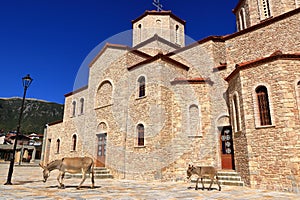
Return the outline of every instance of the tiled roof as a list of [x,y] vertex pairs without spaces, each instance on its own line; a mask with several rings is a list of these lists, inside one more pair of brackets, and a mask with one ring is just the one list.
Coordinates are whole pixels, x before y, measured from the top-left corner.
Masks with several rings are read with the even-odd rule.
[[56,121],[54,122],[48,123],[48,126],[50,126],[58,124],[63,122],[63,120],[58,120],[60,121]]
[[171,84],[174,84],[172,85],[177,84],[200,84],[207,83],[211,85],[213,84],[213,81],[210,79],[208,78],[196,77],[194,78],[175,78],[172,82],[171,80]]
[[142,47],[154,41],[158,41],[174,48],[175,49],[179,49],[180,47],[180,46],[170,42],[167,40],[161,37],[156,34],[154,36],[140,43],[133,47],[135,49],[137,49]]
[[283,14],[276,17],[270,18],[261,22],[261,23],[251,26],[243,30],[230,34],[223,36],[210,36],[203,39],[197,41],[189,45],[171,52],[168,54],[167,55],[171,56],[184,51],[188,49],[192,48],[200,44],[201,44],[205,43],[209,41],[218,42],[227,42],[225,41],[239,36],[259,29],[269,25],[275,22],[283,20],[289,17],[297,14],[300,13],[300,8],[298,8],[296,9],[291,11]]
[[184,24],[186,23],[186,21],[181,19],[175,15],[170,11],[156,11],[154,10],[150,11],[146,10],[143,14],[134,20],[132,20],[132,24],[135,23],[141,19],[148,15],[169,15],[176,20],[181,23]]
[[275,60],[300,60],[300,53],[288,54],[284,54],[280,51],[275,51],[274,53],[267,57],[264,57],[249,61],[244,62],[237,64],[236,65],[236,69],[231,72],[228,77],[225,78],[226,81],[230,81],[240,70],[246,69],[260,65],[266,63],[271,62]]
[[67,97],[80,92],[88,88],[88,86],[83,86],[85,87],[82,87],[74,91],[68,93],[63,96]]
[[163,60],[164,61],[175,65],[176,66],[177,66],[187,71],[189,70],[189,67],[173,59],[166,55],[161,54],[163,53],[158,53],[158,54],[152,57],[141,62],[127,68],[128,70],[132,70],[143,65],[153,62],[159,59]]
[[220,65],[213,68],[213,72],[214,72],[226,69],[227,67],[227,63],[220,63]]
[[146,58],[152,57],[151,56],[145,53],[140,51],[135,48],[132,48],[128,46],[124,45],[108,43],[106,43],[104,47],[101,50],[95,57],[91,62],[89,65],[91,68],[92,66],[97,60],[106,50],[108,48],[118,49],[122,49],[128,51],[129,51],[137,55],[141,55],[139,56]]

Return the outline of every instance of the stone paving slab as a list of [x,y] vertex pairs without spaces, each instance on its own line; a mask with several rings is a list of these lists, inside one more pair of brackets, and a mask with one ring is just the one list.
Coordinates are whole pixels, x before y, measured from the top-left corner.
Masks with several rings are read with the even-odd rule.
[[195,183],[175,182],[160,182],[156,181],[152,182],[127,180],[105,179],[95,179],[96,187],[93,189],[90,188],[91,184],[90,178],[87,178],[81,189],[77,190],[76,188],[80,181],[78,178],[70,178],[65,180],[66,189],[57,189],[57,179],[58,171],[51,172],[51,175],[46,183],[42,183],[42,169],[38,167],[15,167],[12,181],[13,185],[3,185],[6,181],[8,170],[8,164],[0,164],[0,199],[8,200],[13,199],[22,199],[27,200],[40,199],[44,200],[57,199],[74,199],[78,200],[87,199],[107,199],[126,200],[145,199],[150,200],[161,199],[182,199],[186,200],[195,199],[212,199],[216,200],[233,199],[269,199],[278,199],[282,200],[291,199],[300,199],[300,194],[284,192],[279,192],[250,189],[246,187],[223,186],[221,191],[216,190],[217,186],[214,185],[215,190],[210,191],[206,190],[194,190]]

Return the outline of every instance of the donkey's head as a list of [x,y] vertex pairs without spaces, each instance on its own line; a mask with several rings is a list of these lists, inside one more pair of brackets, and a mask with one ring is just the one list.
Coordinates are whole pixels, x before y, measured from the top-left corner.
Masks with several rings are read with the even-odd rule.
[[194,171],[196,168],[192,165],[189,164],[187,171],[187,179],[189,180],[194,173]]
[[44,168],[43,169],[43,178],[44,178],[43,182],[46,182],[49,176],[50,176],[50,172],[47,168],[47,167],[44,166],[40,164],[39,163],[40,167]]

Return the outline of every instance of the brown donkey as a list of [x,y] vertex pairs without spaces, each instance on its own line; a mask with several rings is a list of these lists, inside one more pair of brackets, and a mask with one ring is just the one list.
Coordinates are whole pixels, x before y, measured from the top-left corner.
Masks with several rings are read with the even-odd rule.
[[194,174],[198,175],[197,182],[196,180],[196,185],[195,189],[198,190],[198,184],[199,178],[201,178],[202,186],[202,190],[204,190],[204,186],[203,179],[204,176],[208,176],[209,177],[211,181],[208,190],[211,190],[211,187],[213,183],[214,179],[215,176],[216,178],[216,183],[217,183],[219,187],[219,191],[221,191],[221,187],[219,182],[217,174],[217,170],[213,167],[209,166],[204,166],[206,167],[200,166],[194,167],[193,165],[189,165],[187,171],[187,179],[189,180],[193,174]]
[[91,179],[92,183],[91,189],[92,188],[94,188],[94,162],[92,158],[88,157],[73,157],[71,158],[63,158],[60,160],[55,160],[51,162],[46,166],[42,166],[40,163],[40,166],[44,169],[43,172],[44,182],[46,182],[48,177],[50,176],[50,172],[53,170],[58,169],[60,173],[59,174],[57,178],[57,180],[59,184],[59,188],[64,188],[63,180],[64,178],[65,172],[71,173],[73,174],[78,173],[82,173],[82,180],[77,189],[79,189],[85,180],[86,178],[86,174],[92,173]]

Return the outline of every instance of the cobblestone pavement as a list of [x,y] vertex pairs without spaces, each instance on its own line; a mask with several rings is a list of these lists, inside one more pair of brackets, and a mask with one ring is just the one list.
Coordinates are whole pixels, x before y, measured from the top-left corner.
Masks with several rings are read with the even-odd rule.
[[[256,190],[245,187],[223,186],[221,191],[214,190],[210,191],[194,190],[194,183],[174,182],[155,182],[137,181],[125,180],[105,179],[101,180],[96,178],[96,187],[93,189],[90,188],[91,180],[87,178],[81,189],[77,190],[76,188],[80,181],[78,178],[69,178],[65,180],[66,189],[57,189],[57,178],[58,170],[51,172],[51,175],[46,183],[42,183],[42,169],[34,166],[29,167],[15,166],[12,181],[13,185],[3,185],[6,181],[8,170],[8,164],[0,164],[0,199],[22,199],[26,200],[37,199],[74,199],[78,200],[85,199],[118,199],[122,200],[141,199],[221,199],[246,199],[244,200],[253,199],[285,199],[300,199],[300,194],[284,192],[277,192],[261,190]],[[216,185],[213,186],[217,189]]]

